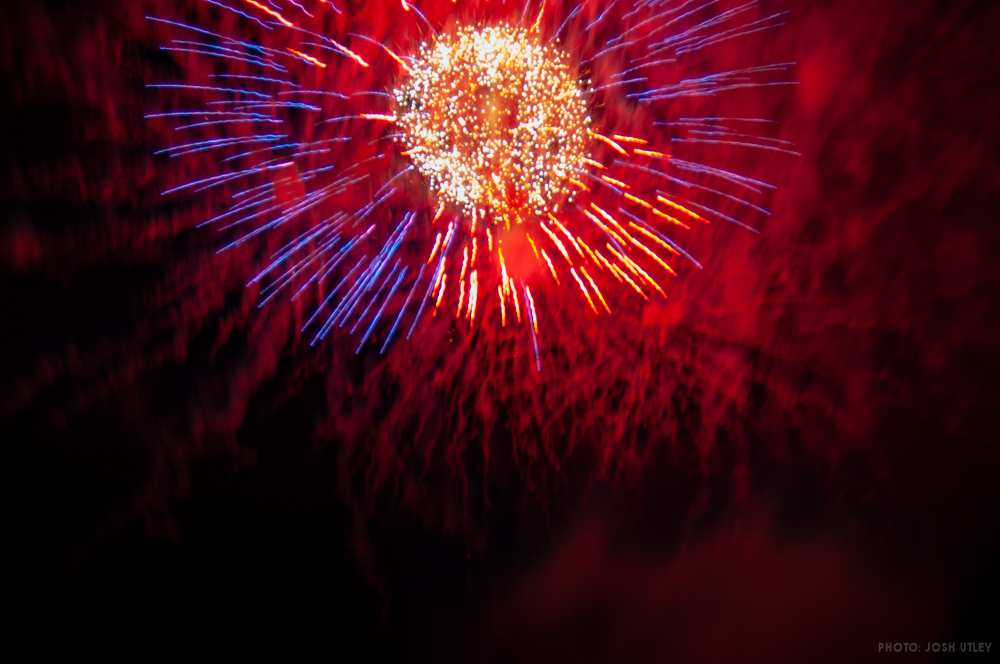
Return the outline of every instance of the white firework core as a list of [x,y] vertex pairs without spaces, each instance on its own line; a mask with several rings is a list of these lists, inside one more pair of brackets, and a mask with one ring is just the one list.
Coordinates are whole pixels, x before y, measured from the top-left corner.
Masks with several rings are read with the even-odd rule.
[[438,198],[468,214],[514,216],[555,212],[561,203],[572,196],[570,181],[585,172],[591,123],[587,95],[565,50],[544,42],[528,29],[501,24],[483,27],[466,25],[421,44],[392,93],[395,117],[406,153]]

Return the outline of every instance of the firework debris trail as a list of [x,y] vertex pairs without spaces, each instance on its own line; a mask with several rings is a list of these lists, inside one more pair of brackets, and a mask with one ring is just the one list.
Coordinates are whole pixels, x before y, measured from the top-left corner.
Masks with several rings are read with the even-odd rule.
[[[765,13],[757,2],[550,2],[455,2],[425,13],[416,2],[385,2],[396,32],[383,41],[350,29],[349,10],[330,0],[200,0],[246,31],[237,35],[167,16],[145,16],[169,36],[161,51],[185,62],[197,59],[210,63],[210,73],[148,83],[161,107],[146,114],[149,121],[168,123],[177,139],[156,154],[167,159],[212,155],[218,170],[165,188],[164,196],[203,194],[223,203],[222,209],[201,223],[227,234],[219,252],[236,250],[267,234],[280,234],[282,246],[262,255],[246,286],[259,289],[259,308],[283,297],[312,302],[299,331],[315,345],[337,328],[359,335],[356,353],[372,342],[383,354],[396,338],[412,339],[425,318],[448,315],[471,326],[485,321],[529,337],[533,366],[542,371],[541,312],[546,298],[577,297],[591,316],[610,315],[620,298],[667,298],[667,280],[678,275],[679,263],[704,267],[685,247],[685,238],[696,226],[722,220],[754,232],[770,213],[759,198],[776,188],[771,183],[687,156],[683,151],[714,146],[796,155],[790,142],[760,134],[775,125],[768,117],[671,116],[677,100],[794,85],[794,62],[753,63],[708,73],[688,71],[701,51],[782,26],[788,12]],[[402,199],[407,211],[397,216],[390,208]],[[360,192],[367,196],[363,205],[350,205]]]

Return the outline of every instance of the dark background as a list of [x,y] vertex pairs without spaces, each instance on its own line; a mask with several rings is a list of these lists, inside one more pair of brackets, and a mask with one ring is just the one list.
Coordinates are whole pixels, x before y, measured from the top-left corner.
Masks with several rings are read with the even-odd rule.
[[[644,318],[642,341],[601,342],[564,381],[578,384],[594,426],[576,426],[580,413],[527,403],[553,420],[528,426],[503,409],[472,424],[450,419],[483,384],[448,363],[428,386],[411,387],[435,363],[393,364],[361,379],[359,362],[332,350],[307,352],[273,331],[284,323],[247,313],[226,265],[211,262],[212,242],[190,231],[190,214],[149,197],[159,188],[139,91],[152,57],[148,34],[128,2],[6,2],[0,60],[8,86],[0,257],[0,358],[6,551],[18,561],[6,568],[10,587],[24,588],[22,618],[51,632],[86,625],[98,641],[113,641],[125,626],[169,638],[227,635],[222,623],[239,624],[237,641],[284,626],[335,656],[360,648],[367,658],[412,661],[876,661],[879,640],[996,641],[998,525],[997,196],[999,192],[997,10],[994,2],[789,2],[794,19],[781,38],[794,51],[802,84],[782,120],[804,155],[788,175],[763,239],[723,240],[713,252],[720,266],[685,288],[671,312]],[[431,441],[460,452],[458,463],[411,467],[385,444],[420,451]],[[438,428],[408,430],[399,411],[447,421]],[[488,468],[474,442],[492,440]],[[657,316],[671,316],[670,334],[655,331]],[[622,384],[617,399],[591,383]],[[532,386],[544,395],[565,393],[548,382]],[[530,462],[522,456],[527,439],[538,440]],[[514,389],[495,398],[508,406],[519,398]],[[206,291],[205,280],[230,284]]]

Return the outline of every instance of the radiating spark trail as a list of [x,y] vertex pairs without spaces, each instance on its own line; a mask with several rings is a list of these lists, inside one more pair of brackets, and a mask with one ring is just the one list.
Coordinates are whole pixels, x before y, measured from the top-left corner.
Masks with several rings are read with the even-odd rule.
[[[272,237],[278,249],[261,253],[247,282],[262,307],[287,294],[292,301],[307,301],[310,313],[300,331],[314,345],[340,329],[359,335],[354,352],[386,352],[392,342],[413,338],[420,325],[496,325],[508,335],[529,335],[535,370],[543,368],[538,304],[558,307],[563,300],[599,316],[622,310],[616,300],[666,296],[667,283],[682,270],[705,268],[683,246],[700,226],[719,219],[758,232],[744,216],[770,216],[767,200],[776,185],[704,155],[718,148],[797,156],[792,141],[772,134],[774,120],[700,104],[749,93],[762,94],[795,84],[795,62],[729,64],[713,71],[699,62],[720,45],[743,44],[783,25],[788,13],[762,11],[758,0],[628,1],[448,3],[427,15],[411,0],[389,3],[402,26],[383,33],[364,29],[365,6],[343,9],[329,0],[200,0],[208,11],[226,16],[227,34],[193,22],[146,16],[166,36],[161,52],[183,64],[195,58],[211,68],[208,76],[165,77],[145,87],[166,99],[145,116],[176,135],[156,155],[173,160],[191,158],[212,164],[214,172],[196,171],[165,186],[163,196],[201,192],[219,204],[199,223],[223,233],[220,254]],[[692,104],[683,116],[671,112],[672,100]]]

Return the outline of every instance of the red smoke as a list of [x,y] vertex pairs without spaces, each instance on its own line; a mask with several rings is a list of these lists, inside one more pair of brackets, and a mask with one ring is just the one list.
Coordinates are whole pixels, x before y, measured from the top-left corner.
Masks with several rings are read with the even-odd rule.
[[[156,562],[167,579],[184,579],[193,568],[239,585],[275,564],[302,585],[331,592],[360,567],[386,600],[392,628],[407,627],[389,649],[508,652],[519,659],[563,659],[562,643],[584,661],[672,658],[869,661],[874,639],[990,638],[978,616],[990,592],[995,552],[997,355],[995,217],[997,186],[994,6],[976,2],[788,2],[789,24],[763,39],[729,43],[704,55],[719,68],[759,60],[794,59],[799,86],[782,92],[752,91],[726,107],[736,113],[770,112],[802,157],[782,160],[726,148],[712,154],[739,171],[780,182],[759,237],[720,222],[698,230],[688,247],[705,265],[674,280],[667,302],[618,306],[614,317],[596,318],[577,302],[549,309],[544,327],[545,371],[532,370],[529,345],[489,329],[457,332],[440,319],[386,355],[356,354],[346,334],[311,348],[298,331],[309,308],[284,301],[260,310],[246,282],[263,255],[287,237],[217,255],[218,235],[194,225],[218,212],[209,198],[161,198],[160,191],[204,170],[172,170],[153,155],[166,130],[141,118],[161,99],[142,86],[177,65],[156,50],[163,37],[142,15],[182,15],[200,3],[149,2],[16,3],[0,47],[15,117],[3,186],[9,222],[0,235],[0,265],[4,278],[3,415],[25,523],[20,548],[43,544],[46,559],[100,580]],[[353,26],[338,18],[330,30],[390,35],[402,19],[373,1]],[[335,68],[324,71],[322,84],[359,86],[378,73]],[[436,21],[452,2],[415,3]],[[236,30],[236,19],[220,13],[218,30]]]

